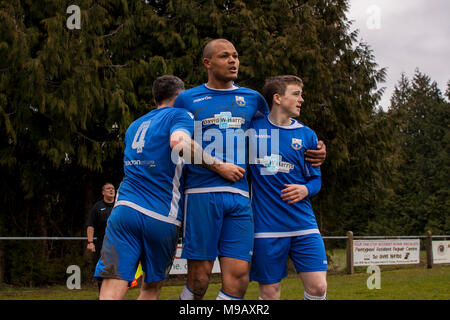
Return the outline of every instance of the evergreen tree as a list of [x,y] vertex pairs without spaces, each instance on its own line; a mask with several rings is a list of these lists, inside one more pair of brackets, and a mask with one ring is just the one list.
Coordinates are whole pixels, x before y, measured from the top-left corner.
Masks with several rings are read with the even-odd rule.
[[449,124],[449,103],[444,98],[436,83],[431,81],[428,76],[416,70],[413,80],[409,81],[404,74],[395,89],[391,102],[391,107],[389,115],[396,127],[394,134],[399,148],[398,161],[395,169],[392,173],[394,182],[392,186],[394,192],[386,199],[385,206],[378,214],[368,230],[377,230],[385,228],[393,233],[422,234],[430,229],[434,234],[446,234],[450,231],[449,198],[448,182],[449,178],[449,139],[450,135]]
[[[0,167],[3,173],[0,230],[4,235],[85,235],[84,223],[90,206],[95,199],[99,185],[107,179],[117,183],[122,179],[122,138],[130,123],[153,108],[151,85],[156,77],[163,74],[175,74],[184,80],[187,88],[206,82],[206,72],[201,63],[203,46],[211,39],[222,37],[232,41],[240,54],[241,67],[237,84],[260,90],[267,77],[279,74],[295,74],[303,78],[305,101],[301,121],[313,129],[327,145],[328,156],[323,168],[323,189],[313,204],[323,234],[342,234],[349,229],[361,233],[373,213],[371,209],[386,190],[383,179],[390,162],[385,160],[392,146],[385,114],[375,109],[383,90],[378,87],[384,80],[386,70],[378,68],[370,48],[365,43],[357,43],[357,32],[349,32],[351,24],[346,17],[348,0],[305,0],[257,1],[221,0],[209,1],[187,0],[86,0],[82,1],[60,0],[0,0],[0,145]],[[69,30],[66,25],[68,6],[74,4],[81,8],[81,29]],[[43,243],[40,247],[42,257],[53,258],[52,243]],[[19,256],[11,254],[7,263],[11,266],[21,265]],[[33,250],[28,250],[28,260],[38,259]]]

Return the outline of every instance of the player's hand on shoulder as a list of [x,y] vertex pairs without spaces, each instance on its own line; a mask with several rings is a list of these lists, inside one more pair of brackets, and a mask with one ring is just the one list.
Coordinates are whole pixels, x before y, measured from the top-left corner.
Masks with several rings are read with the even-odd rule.
[[289,204],[292,204],[300,201],[307,197],[309,192],[308,191],[307,187],[305,185],[293,184],[285,184],[286,188],[281,191],[281,199]]
[[190,146],[191,140],[191,138],[185,131],[181,130],[176,130],[171,134],[170,139],[170,148],[174,149],[177,145],[179,150],[180,149],[187,147],[185,146]]
[[317,150],[312,150],[310,149],[306,150],[305,155],[305,160],[310,162],[311,163],[313,167],[317,167],[321,165],[322,165],[326,158],[326,147],[325,143],[321,140],[319,140],[317,146]]

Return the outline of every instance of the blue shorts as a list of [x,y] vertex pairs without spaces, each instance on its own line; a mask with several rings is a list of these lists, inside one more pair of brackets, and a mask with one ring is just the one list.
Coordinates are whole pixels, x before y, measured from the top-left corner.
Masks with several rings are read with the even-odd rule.
[[212,192],[208,193],[194,193],[185,195],[185,209],[182,258],[193,260],[204,260],[213,261],[219,256],[234,258],[247,261],[251,261],[253,246],[254,230],[252,210],[249,198],[239,194],[227,192]]
[[254,251],[250,272],[250,281],[256,281],[263,284],[268,284],[279,283],[283,278],[287,276],[287,260],[289,256],[293,262],[297,272],[327,271],[327,259],[323,240],[320,234],[311,234],[292,237],[268,238],[255,238]]
[[177,241],[177,226],[147,216],[127,206],[118,206],[113,209],[108,220],[100,259],[97,264],[94,276],[98,278],[110,278],[129,281],[129,285],[134,279],[139,261],[141,262],[142,268],[145,273],[144,282],[148,283],[157,281],[161,281],[165,279],[171,267],[175,253]]

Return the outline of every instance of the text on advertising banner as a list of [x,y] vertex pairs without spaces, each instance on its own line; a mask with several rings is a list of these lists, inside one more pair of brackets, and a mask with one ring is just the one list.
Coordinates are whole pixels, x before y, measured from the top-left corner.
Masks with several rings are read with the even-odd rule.
[[420,260],[419,256],[420,252],[420,239],[385,239],[383,240],[354,240],[353,242],[354,266],[381,265],[412,264],[419,264]]

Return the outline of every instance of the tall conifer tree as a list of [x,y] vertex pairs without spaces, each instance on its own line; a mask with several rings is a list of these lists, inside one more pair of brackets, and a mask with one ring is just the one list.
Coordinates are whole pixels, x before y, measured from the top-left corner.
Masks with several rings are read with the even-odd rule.
[[[8,211],[0,219],[5,224],[14,226],[9,232],[24,235],[84,234],[84,219],[95,192],[92,188],[108,176],[119,182],[122,177],[122,139],[129,123],[153,108],[151,85],[156,76],[168,73],[180,76],[189,88],[206,81],[206,72],[201,63],[203,46],[212,38],[224,37],[233,42],[240,54],[241,66],[237,84],[260,90],[267,77],[279,74],[297,74],[305,81],[305,103],[300,120],[315,130],[327,144],[328,157],[323,167],[323,191],[313,200],[323,234],[341,234],[350,228],[358,232],[367,222],[368,214],[366,210],[378,197],[376,191],[384,186],[380,183],[384,170],[383,151],[390,146],[382,117],[377,113],[376,107],[382,92],[379,86],[384,80],[386,70],[378,68],[369,46],[357,42],[357,32],[350,32],[351,23],[345,18],[348,0],[298,0],[264,1],[214,0],[209,1],[187,0],[85,0],[81,1],[63,0],[0,0],[0,166],[6,177],[2,182],[3,206]],[[81,10],[81,30],[71,30],[66,27],[68,5],[78,5]]]
[[394,91],[388,116],[395,126],[394,136],[397,143],[398,155],[394,170],[389,173],[393,176],[392,192],[384,203],[384,207],[378,213],[370,225],[369,231],[389,230],[391,234],[422,234],[429,230],[436,234],[447,234],[450,230],[449,195],[448,182],[450,178],[449,143],[450,132],[449,119],[449,102],[445,100],[436,83],[431,81],[428,76],[416,70],[414,77],[410,82],[403,73]]

